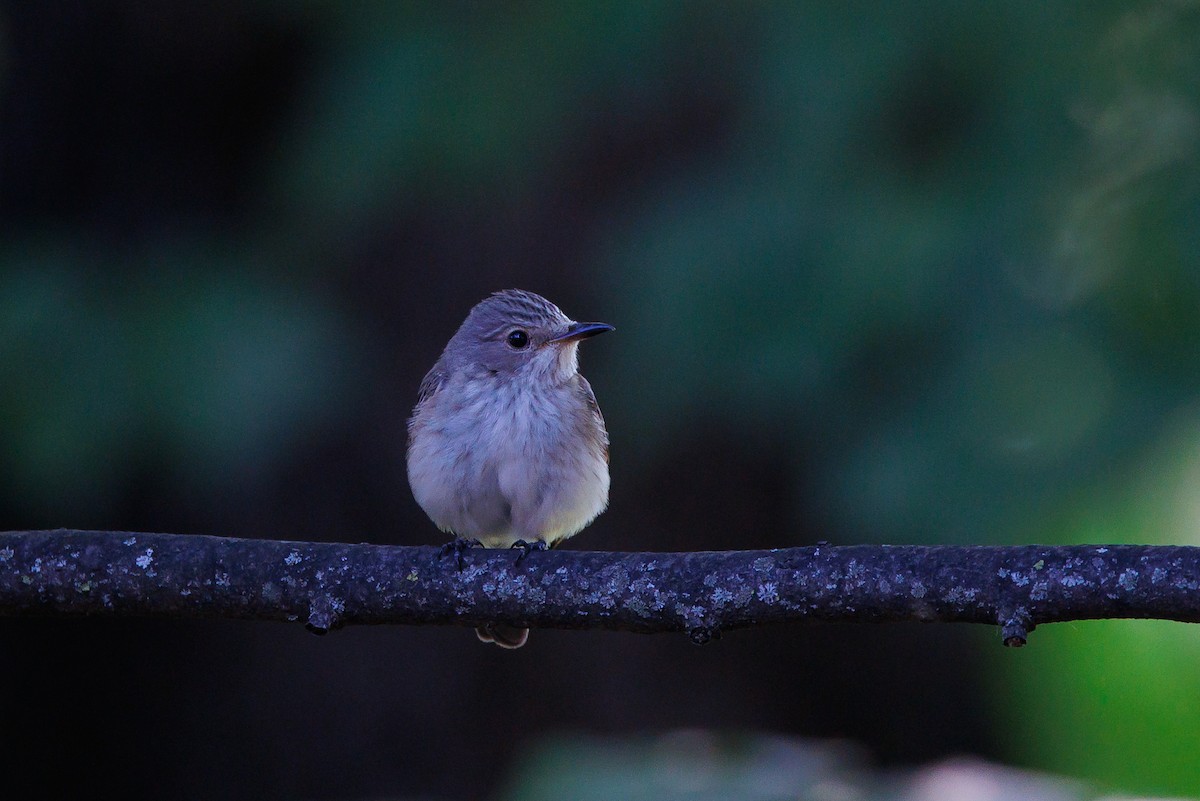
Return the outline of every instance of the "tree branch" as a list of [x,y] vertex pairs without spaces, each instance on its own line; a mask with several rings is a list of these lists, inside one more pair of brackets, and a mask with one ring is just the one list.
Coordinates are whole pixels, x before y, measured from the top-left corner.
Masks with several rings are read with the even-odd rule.
[[686,631],[698,643],[729,629],[789,621],[889,622],[906,621],[987,623],[1000,626],[1006,645],[1022,645],[1036,624],[1096,618],[1157,618],[1200,623],[1200,548],[1184,546],[822,546],[759,551],[636,553],[561,551],[532,553],[518,563],[515,551],[477,549],[464,553],[461,566],[438,548],[279,541],[162,534],[61,530],[0,533],[0,615],[90,615],[227,618],[301,621],[318,634],[344,625],[397,623],[474,626],[496,620],[539,628],[612,629],[640,632]]

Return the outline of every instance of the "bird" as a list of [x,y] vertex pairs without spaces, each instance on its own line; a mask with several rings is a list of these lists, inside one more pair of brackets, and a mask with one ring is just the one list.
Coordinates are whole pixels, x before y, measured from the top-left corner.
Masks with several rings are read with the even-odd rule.
[[[523,289],[498,291],[474,305],[420,385],[418,399],[408,424],[407,475],[415,500],[437,526],[455,538],[443,552],[473,547],[522,549],[518,562],[531,552],[554,547],[589,525],[609,505],[609,436],[593,390],[578,368],[578,344],[583,340],[615,329],[607,323],[573,321],[546,298]],[[479,639],[511,650],[523,646],[529,629],[496,622],[475,629]]]

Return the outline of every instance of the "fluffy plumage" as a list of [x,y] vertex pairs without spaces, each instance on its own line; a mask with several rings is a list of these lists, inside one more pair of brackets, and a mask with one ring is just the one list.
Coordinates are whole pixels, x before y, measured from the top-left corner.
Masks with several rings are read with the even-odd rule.
[[[607,505],[609,485],[607,431],[591,387],[578,370],[578,344],[580,339],[612,329],[603,323],[576,323],[543,297],[520,289],[492,294],[472,309],[421,384],[418,402],[409,423],[408,476],[416,500],[440,529],[462,538],[479,540],[485,547],[508,547],[519,541],[553,546],[587,526]],[[479,632],[481,637],[508,647],[520,647],[526,630],[495,626]]]

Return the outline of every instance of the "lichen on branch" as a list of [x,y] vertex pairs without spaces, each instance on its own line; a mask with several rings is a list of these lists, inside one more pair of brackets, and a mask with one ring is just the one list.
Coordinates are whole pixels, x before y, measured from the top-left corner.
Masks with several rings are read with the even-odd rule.
[[887,622],[905,621],[986,623],[1000,627],[1004,644],[1021,646],[1037,624],[1100,618],[1157,618],[1200,623],[1200,548],[1185,546],[948,546],[826,545],[758,551],[639,553],[568,551],[534,552],[518,561],[518,551],[473,549],[463,553],[461,561],[436,547],[302,542],[146,533],[58,530],[0,533],[0,615],[204,617],[299,621],[318,633],[357,624],[459,625],[472,627],[495,621],[537,628],[608,629],[638,632],[685,632],[701,643],[725,630],[792,621]]

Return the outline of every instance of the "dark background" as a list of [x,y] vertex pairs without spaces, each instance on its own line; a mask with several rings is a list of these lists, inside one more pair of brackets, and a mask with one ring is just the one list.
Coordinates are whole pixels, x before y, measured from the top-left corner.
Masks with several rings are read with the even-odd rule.
[[[586,343],[581,357],[612,432],[612,508],[568,547],[621,550],[756,548],[830,542],[1196,542],[1200,469],[1200,182],[1200,9],[1189,3],[281,3],[0,2],[0,529],[67,527],[406,544],[443,540],[412,499],[404,475],[405,424],[421,379],[472,303],[513,285],[545,294],[574,318],[612,322],[618,333]],[[967,753],[1056,771],[1136,792],[1200,793],[1198,635],[1178,624],[1090,623],[1040,629],[1024,651],[1001,650],[996,632],[946,626],[794,627],[736,632],[700,648],[681,637],[540,631],[517,653],[480,645],[468,629],[379,628],[312,637],[300,625],[206,622],[0,620],[0,767],[49,797],[121,792],[125,798],[533,798],[531,774],[594,786],[608,780],[546,756],[551,743],[623,742],[680,729],[857,741],[865,762],[887,768]]]

